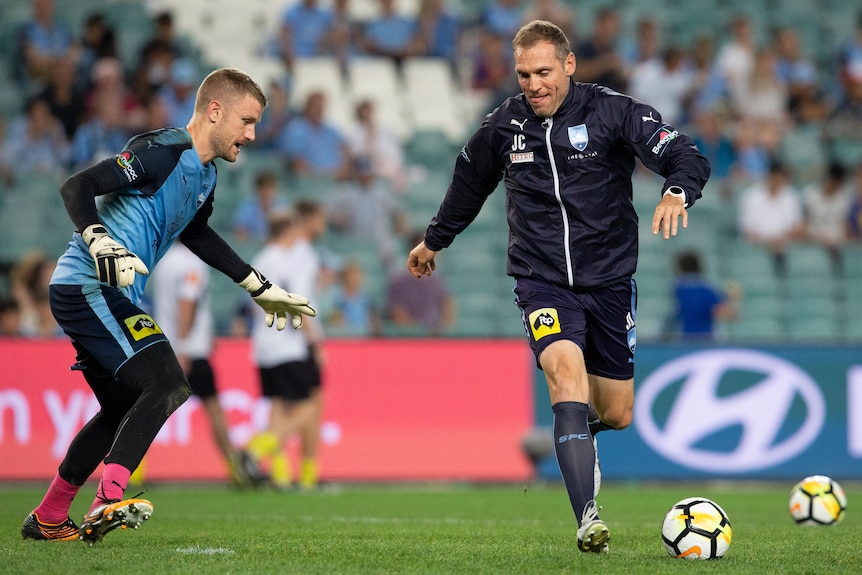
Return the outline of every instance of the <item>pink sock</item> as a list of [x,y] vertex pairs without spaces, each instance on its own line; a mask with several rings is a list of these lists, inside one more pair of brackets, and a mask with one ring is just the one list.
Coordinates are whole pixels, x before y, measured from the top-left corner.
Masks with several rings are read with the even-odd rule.
[[49,524],[59,524],[67,519],[72,501],[79,490],[80,486],[74,485],[61,478],[58,473],[56,474],[41,503],[34,511],[41,522]]
[[107,503],[121,500],[128,483],[131,473],[131,471],[121,465],[114,463],[108,463],[105,467],[97,489],[97,494],[89,511],[91,512],[96,508]]

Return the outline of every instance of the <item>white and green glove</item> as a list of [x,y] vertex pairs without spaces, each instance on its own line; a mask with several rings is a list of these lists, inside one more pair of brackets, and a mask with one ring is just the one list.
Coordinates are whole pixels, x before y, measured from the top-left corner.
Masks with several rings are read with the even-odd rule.
[[99,280],[115,287],[125,287],[134,283],[136,273],[147,275],[148,269],[138,256],[113,239],[102,224],[94,224],[89,226],[82,232],[82,236],[96,264],[97,275]]
[[287,317],[289,314],[293,328],[298,330],[302,324],[302,316],[307,315],[313,317],[317,315],[317,311],[311,306],[308,299],[304,296],[287,292],[280,287],[271,283],[259,272],[253,269],[251,273],[238,284],[250,293],[252,298],[266,313],[266,320],[267,326],[272,327],[274,322],[278,331],[286,327]]

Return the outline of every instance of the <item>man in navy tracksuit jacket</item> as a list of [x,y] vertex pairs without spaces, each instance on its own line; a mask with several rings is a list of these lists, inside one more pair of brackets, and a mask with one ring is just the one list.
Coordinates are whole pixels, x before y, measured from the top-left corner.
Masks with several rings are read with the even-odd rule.
[[666,239],[677,235],[679,219],[687,227],[687,208],[694,204],[708,178],[711,166],[689,137],[663,122],[657,110],[641,102],[598,85],[573,82],[576,62],[564,33],[550,22],[534,21],[522,27],[513,41],[516,71],[523,94],[510,98],[488,116],[458,156],[452,181],[438,212],[427,229],[424,240],[409,253],[407,266],[417,278],[433,273],[436,252],[449,246],[457,235],[472,222],[489,194],[504,180],[509,228],[508,274],[515,278],[515,295],[538,366],[545,372],[553,409],[556,454],[579,527],[577,540],[581,551],[602,553],[608,551],[609,529],[600,518],[594,498],[601,482],[593,434],[603,429],[622,429],[630,424],[634,395],[634,370],[636,286],[634,280],[638,251],[638,217],[632,203],[632,176],[636,159],[665,178],[651,228]]

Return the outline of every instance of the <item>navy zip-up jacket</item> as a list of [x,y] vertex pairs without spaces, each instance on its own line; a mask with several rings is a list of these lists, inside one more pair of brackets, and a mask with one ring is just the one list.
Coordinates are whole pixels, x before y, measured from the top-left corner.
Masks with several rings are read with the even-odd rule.
[[435,251],[445,248],[474,220],[485,200],[504,178],[509,236],[507,274],[516,278],[533,278],[582,292],[632,277],[636,270],[638,250],[638,218],[632,202],[632,176],[636,159],[666,179],[656,201],[672,185],[683,189],[688,208],[696,202],[710,174],[709,163],[690,138],[663,122],[657,110],[637,100],[598,85],[571,81],[569,93],[555,115],[549,119],[536,116],[522,94],[510,98],[485,118],[481,127],[473,134],[457,158],[452,181],[439,210],[426,231],[425,246]]

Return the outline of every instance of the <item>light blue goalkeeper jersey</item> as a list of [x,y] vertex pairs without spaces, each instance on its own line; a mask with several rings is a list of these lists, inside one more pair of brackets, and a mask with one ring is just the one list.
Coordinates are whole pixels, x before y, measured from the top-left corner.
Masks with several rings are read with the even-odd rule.
[[[186,128],[168,128],[135,136],[126,145],[124,150],[108,161],[116,175],[116,182],[101,182],[103,190],[115,190],[97,198],[97,208],[100,220],[113,238],[138,256],[151,271],[167,251],[171,244],[195,217],[205,204],[211,209],[210,197],[215,189],[217,174],[213,161],[203,166]],[[80,234],[75,232],[65,253],[60,257],[50,284],[82,285],[99,283],[94,262]],[[139,304],[146,285],[147,276],[137,274],[133,285],[121,289],[133,303]]]

